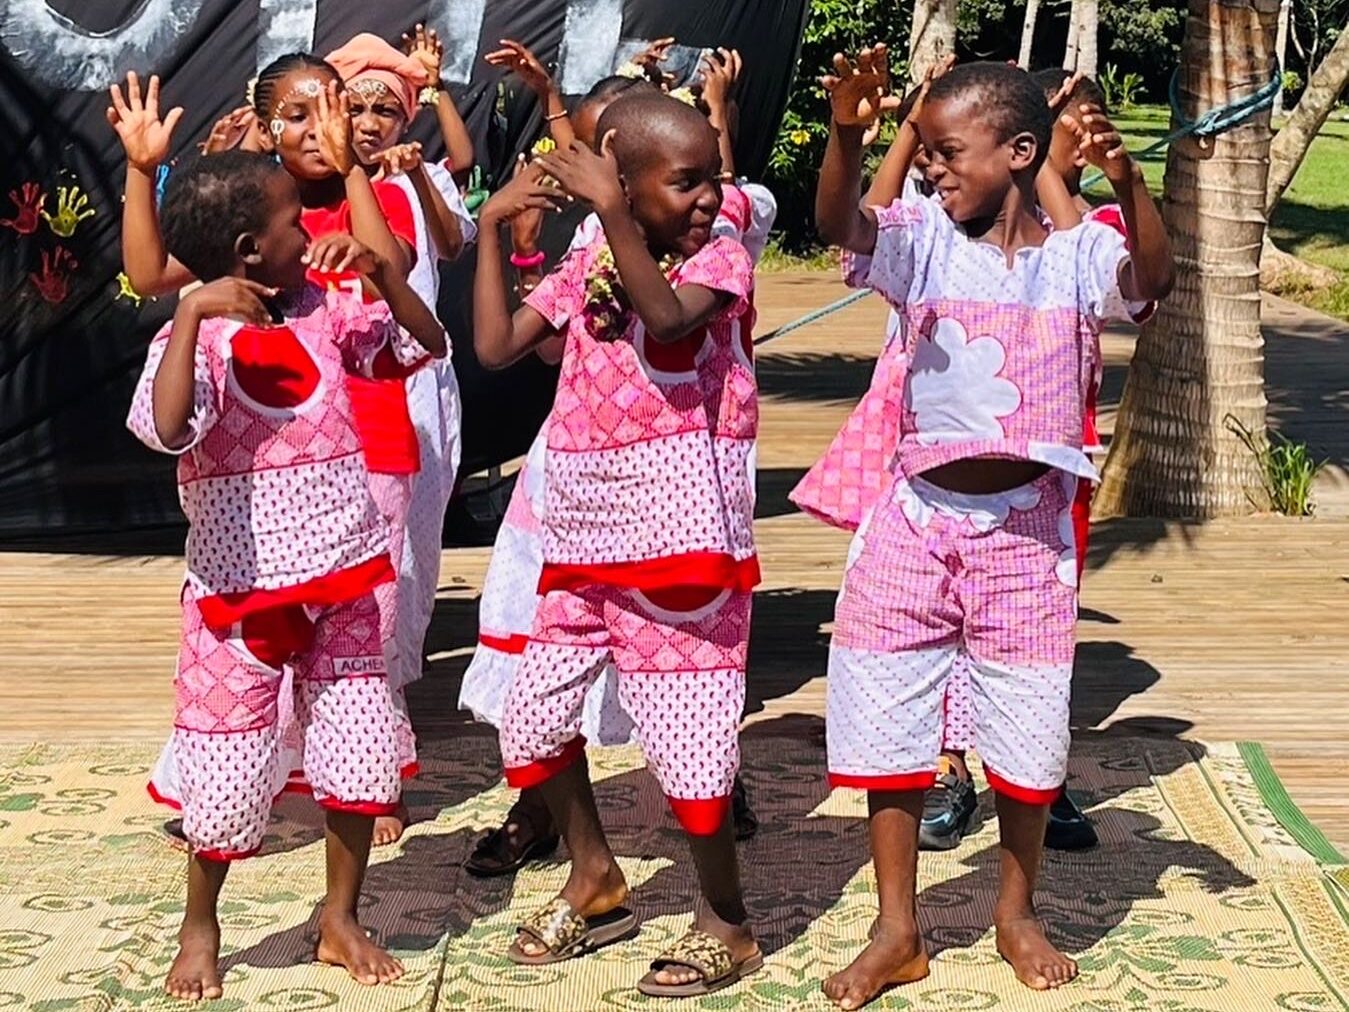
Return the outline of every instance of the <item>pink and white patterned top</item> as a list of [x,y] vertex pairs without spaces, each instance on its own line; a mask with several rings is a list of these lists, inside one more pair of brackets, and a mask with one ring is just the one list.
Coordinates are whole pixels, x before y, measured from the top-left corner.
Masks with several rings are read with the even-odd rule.
[[754,267],[746,250],[731,238],[716,238],[673,272],[672,286],[698,285],[731,295],[731,302],[709,323],[676,342],[663,344],[650,338],[636,313],[630,313],[623,337],[605,342],[592,335],[585,286],[603,242],[572,252],[525,300],[567,338],[557,392],[548,424],[541,592],[597,582],[643,589],[682,584],[747,590],[759,580],[752,530],[753,490],[750,463],[759,418],[749,330]]
[[1131,316],[1119,287],[1118,271],[1128,255],[1124,239],[1116,230],[1094,223],[1050,234],[1041,246],[1018,249],[1010,268],[1002,251],[992,244],[972,241],[934,201],[896,202],[878,213],[878,237],[872,256],[845,258],[845,271],[852,283],[872,287],[904,316],[908,364],[897,466],[906,475],[915,476],[952,461],[981,456],[1034,460],[1094,480],[1098,474],[1082,450],[1084,405],[1099,359],[1099,330],[1104,320]]
[[346,374],[368,375],[378,353],[390,348],[401,361],[415,361],[426,354],[392,319],[387,305],[308,284],[282,305],[283,324],[260,328],[221,318],[203,321],[198,335],[190,438],[182,446],[166,447],[157,436],[153,414],[153,383],[168,344],[171,322],[152,340],[127,420],[128,428],[151,449],[178,456],[179,495],[189,526],[186,549],[188,580],[202,598],[202,612],[212,626],[227,625],[251,613],[286,603],[330,604],[353,598],[391,577],[386,533],[368,489],[368,475],[346,385]]

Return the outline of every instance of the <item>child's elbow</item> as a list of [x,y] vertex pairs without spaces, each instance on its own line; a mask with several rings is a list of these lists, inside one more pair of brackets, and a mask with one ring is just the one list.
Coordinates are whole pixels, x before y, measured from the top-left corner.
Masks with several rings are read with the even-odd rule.
[[475,337],[474,344],[474,353],[480,365],[485,369],[491,371],[496,371],[504,368],[511,364],[511,360],[503,346],[496,342],[481,340]]

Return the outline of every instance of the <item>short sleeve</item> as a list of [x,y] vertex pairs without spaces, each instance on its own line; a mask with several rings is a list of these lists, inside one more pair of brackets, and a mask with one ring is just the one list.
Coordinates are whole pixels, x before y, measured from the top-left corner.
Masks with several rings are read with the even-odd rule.
[[745,313],[748,307],[748,298],[754,287],[754,265],[750,255],[739,241],[724,237],[713,239],[680,267],[674,278],[674,288],[696,285],[733,296],[730,305],[717,316],[722,319],[733,319]]
[[1131,305],[1124,298],[1119,285],[1119,270],[1129,256],[1125,238],[1119,231],[1105,224],[1088,221],[1079,227],[1084,231],[1077,258],[1079,310],[1095,321],[1126,320],[1132,318]]
[[427,164],[425,168],[430,181],[445,201],[447,206],[459,221],[463,241],[465,245],[475,242],[477,235],[477,224],[469,213],[458,187],[449,171],[439,164]]
[[[1084,217],[1085,221],[1097,222],[1113,229],[1123,236],[1127,247],[1129,243],[1128,229],[1119,204],[1105,204],[1095,208]],[[1126,301],[1126,307],[1130,318],[1137,324],[1145,323],[1155,312],[1158,304],[1154,301]]]
[[568,253],[586,248],[594,243],[602,236],[603,232],[599,218],[595,212],[590,212],[577,227],[568,246]]
[[373,184],[376,198],[392,233],[395,237],[403,240],[414,249],[416,248],[416,221],[413,208],[408,195],[400,185],[387,181],[380,181]]
[[750,207],[749,223],[742,241],[754,262],[758,263],[762,256],[778,214],[778,204],[774,195],[767,187],[756,183],[743,182],[738,185],[749,201]]
[[842,263],[844,281],[851,287],[873,289],[893,305],[901,305],[906,301],[915,273],[916,256],[924,233],[936,227],[934,215],[945,214],[930,201],[901,199],[884,208],[877,208],[877,237],[872,253],[868,255],[845,252]]
[[585,294],[585,281],[589,265],[593,259],[590,246],[570,250],[551,272],[542,278],[538,285],[525,297],[524,304],[538,312],[554,330],[561,332],[565,330],[569,321],[581,312]]
[[168,346],[172,323],[161,330],[150,343],[144,368],[137,383],[126,423],[129,430],[150,449],[177,456],[187,453],[202,441],[218,418],[216,387],[211,374],[206,346],[207,333],[205,323],[199,331],[194,364],[194,386],[192,410],[188,423],[190,436],[182,445],[169,447],[160,440],[154,421],[153,391],[155,379]]
[[369,378],[398,378],[410,375],[429,363],[434,356],[413,339],[395,320],[387,303],[382,301],[367,303],[361,297],[338,290],[331,290],[325,293],[328,315],[347,370],[357,375]]
[[750,225],[751,207],[748,197],[738,186],[722,184],[722,203],[712,227],[713,237],[727,237],[741,243]]

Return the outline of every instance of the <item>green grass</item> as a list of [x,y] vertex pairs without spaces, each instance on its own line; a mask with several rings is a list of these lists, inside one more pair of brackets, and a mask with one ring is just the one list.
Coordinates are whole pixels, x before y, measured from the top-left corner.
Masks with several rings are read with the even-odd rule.
[[[1272,217],[1271,236],[1278,247],[1310,262],[1335,270],[1343,279],[1328,290],[1290,289],[1279,293],[1329,315],[1349,320],[1349,171],[1349,123],[1342,107],[1326,123]],[[1168,134],[1169,110],[1160,106],[1139,106],[1115,118],[1130,150],[1137,154]],[[1151,190],[1160,196],[1167,154],[1164,150],[1139,157]],[[1091,192],[1105,194],[1104,184],[1098,184]]]

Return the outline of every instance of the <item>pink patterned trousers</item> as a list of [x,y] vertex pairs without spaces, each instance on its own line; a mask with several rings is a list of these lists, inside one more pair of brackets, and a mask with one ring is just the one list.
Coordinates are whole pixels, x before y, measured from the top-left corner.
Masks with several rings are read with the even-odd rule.
[[291,665],[295,689],[295,716],[302,735],[305,779],[321,806],[372,815],[389,814],[396,808],[407,741],[406,717],[395,707],[388,683],[380,632],[380,613],[373,592],[340,606],[324,608],[288,607],[255,614],[226,630],[208,628],[189,589],[184,594],[182,640],[177,667],[175,728],[170,745],[178,775],[184,832],[196,855],[222,862],[250,856],[261,847],[282,759],[282,735],[277,720],[284,665]]
[[744,679],[752,595],[727,591],[678,588],[658,593],[592,585],[573,591],[552,591],[542,599],[532,634],[507,697],[501,731],[501,748],[507,783],[520,788],[536,786],[565,769],[581,755],[585,743],[579,732],[587,693],[611,660],[616,668],[619,701],[632,719],[646,759],[682,826],[693,835],[712,835],[726,817],[733,780],[739,765],[738,731],[745,699]]
[[[1071,508],[1074,482],[1053,471],[1030,485],[995,495],[970,496],[947,492],[919,479],[897,477],[855,536],[839,602],[829,664],[827,727],[830,777],[833,784],[880,790],[921,790],[931,786],[947,720],[972,715],[970,742],[980,753],[992,788],[1029,803],[1048,803],[1056,796],[1065,775],[1069,736],[1069,696],[1075,638],[1077,587]],[[947,714],[949,685],[954,677],[966,678],[969,714]]]

